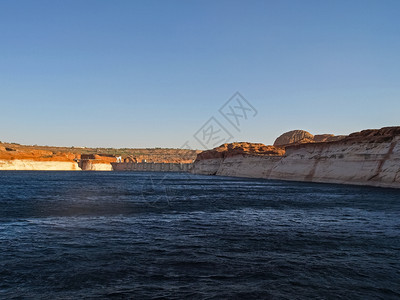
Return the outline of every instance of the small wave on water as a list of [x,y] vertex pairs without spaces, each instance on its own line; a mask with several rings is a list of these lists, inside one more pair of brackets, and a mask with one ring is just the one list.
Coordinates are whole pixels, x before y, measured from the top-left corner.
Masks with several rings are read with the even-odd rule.
[[242,299],[400,299],[400,191],[389,189],[203,176],[175,173],[59,172],[0,172],[0,299],[96,299],[100,298],[123,299]]

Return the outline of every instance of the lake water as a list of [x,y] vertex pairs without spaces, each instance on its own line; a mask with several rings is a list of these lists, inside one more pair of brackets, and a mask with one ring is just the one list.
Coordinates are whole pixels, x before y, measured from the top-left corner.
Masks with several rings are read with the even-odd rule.
[[388,189],[205,176],[174,173],[84,172],[0,172],[0,299],[95,299],[100,298],[123,299],[309,299],[400,299],[400,191]]

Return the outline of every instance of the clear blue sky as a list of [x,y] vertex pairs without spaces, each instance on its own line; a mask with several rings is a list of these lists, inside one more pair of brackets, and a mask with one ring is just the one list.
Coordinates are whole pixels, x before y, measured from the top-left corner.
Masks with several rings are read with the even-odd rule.
[[314,133],[345,134],[367,128],[400,125],[400,0],[267,1],[236,1],[232,0],[194,1],[151,0],[135,1],[68,0],[29,1],[1,0],[0,5],[0,140],[28,144],[77,146],[134,147],[179,147],[187,140],[213,115],[219,118],[218,109],[235,91],[240,91],[258,111],[257,116],[246,121],[237,132],[224,123],[237,141],[272,143],[279,134],[292,129],[304,129]]

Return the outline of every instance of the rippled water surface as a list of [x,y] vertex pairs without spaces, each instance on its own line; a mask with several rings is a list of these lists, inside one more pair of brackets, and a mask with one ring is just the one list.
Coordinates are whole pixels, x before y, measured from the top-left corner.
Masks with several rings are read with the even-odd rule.
[[202,176],[172,173],[55,172],[0,172],[0,299],[89,299],[102,298],[123,299],[174,298],[203,299],[400,299],[400,191],[388,189]]

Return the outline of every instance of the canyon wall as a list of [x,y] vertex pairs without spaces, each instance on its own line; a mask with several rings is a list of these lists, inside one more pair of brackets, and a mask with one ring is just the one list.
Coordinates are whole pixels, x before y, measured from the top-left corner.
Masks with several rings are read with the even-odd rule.
[[285,155],[261,155],[257,153],[248,153],[233,155],[228,151],[222,154],[212,151],[204,154],[197,159],[193,166],[192,173],[199,174],[258,178],[298,181],[332,183],[363,185],[400,188],[400,126],[378,130],[368,130],[353,134],[338,141],[319,143],[309,143],[287,146]]

